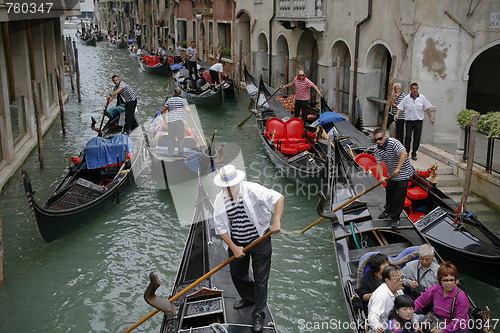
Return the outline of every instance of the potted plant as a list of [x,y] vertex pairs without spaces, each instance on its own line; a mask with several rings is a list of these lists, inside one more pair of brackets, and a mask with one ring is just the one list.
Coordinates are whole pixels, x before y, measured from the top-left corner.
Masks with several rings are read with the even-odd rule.
[[491,138],[499,138],[500,136],[500,112],[490,112],[485,115],[482,115],[479,119],[478,123],[477,130],[483,132],[488,132],[488,137]]

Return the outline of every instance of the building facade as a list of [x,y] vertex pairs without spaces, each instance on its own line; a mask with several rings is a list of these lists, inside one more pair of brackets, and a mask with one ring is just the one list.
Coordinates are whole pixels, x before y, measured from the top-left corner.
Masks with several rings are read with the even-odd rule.
[[316,83],[327,99],[337,110],[348,115],[354,121],[360,117],[365,128],[381,125],[392,61],[395,62],[395,82],[401,82],[404,92],[409,92],[410,82],[418,82],[421,91],[435,107],[435,126],[431,126],[427,118],[424,123],[423,142],[449,143],[457,140],[456,114],[465,108],[472,108],[484,113],[500,109],[500,90],[496,78],[500,70],[493,60],[500,58],[500,1],[486,0],[474,3],[446,0],[437,2],[429,0],[420,1],[326,0],[295,1],[283,0],[268,1],[262,0],[244,1],[238,0],[236,4],[236,26],[235,37],[243,46],[242,59],[256,77],[262,76],[268,83],[274,86],[291,81],[299,69],[304,69],[307,77]]
[[46,131],[59,113],[58,94],[55,72],[57,68],[61,76],[62,91],[66,98],[64,83],[64,76],[65,72],[63,54],[62,27],[61,18],[80,14],[79,1],[73,0],[54,5],[49,11],[48,2],[28,9],[32,12],[27,14],[23,7],[0,6],[0,190],[10,177],[14,174],[37,143],[36,125],[35,124],[34,93],[31,81],[35,81],[35,92],[38,98],[42,134]]

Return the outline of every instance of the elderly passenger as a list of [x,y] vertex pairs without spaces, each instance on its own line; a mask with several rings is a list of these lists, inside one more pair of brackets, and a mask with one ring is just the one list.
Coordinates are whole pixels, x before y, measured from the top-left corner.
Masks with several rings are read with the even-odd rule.
[[436,262],[433,261],[435,254],[434,248],[429,244],[424,244],[420,246],[418,251],[419,259],[408,263],[401,271],[403,278],[403,285],[409,289],[408,292],[409,296],[415,300],[424,291],[430,287],[438,283],[437,274],[439,266]]

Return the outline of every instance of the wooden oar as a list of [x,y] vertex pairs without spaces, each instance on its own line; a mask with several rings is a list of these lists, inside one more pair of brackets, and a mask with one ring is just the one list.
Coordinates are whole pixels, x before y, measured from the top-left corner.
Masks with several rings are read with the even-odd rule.
[[165,89],[175,76],[182,68],[182,67],[180,68],[173,74],[168,82],[164,85],[162,89]]
[[207,148],[207,145],[203,137],[201,132],[200,132],[194,119],[191,113],[192,112],[188,112],[188,114],[189,114],[194,125],[196,130],[197,131],[200,138],[204,146],[204,148]]
[[[237,258],[233,255],[225,261],[195,281],[177,294],[169,299],[170,304],[171,303],[178,299],[196,286],[203,281],[224,267],[235,259]],[[159,312],[161,310],[155,309],[147,315],[123,332],[126,333],[130,332],[139,326],[147,320]],[[244,248],[242,252],[245,252],[252,248],[274,233],[271,230]]]
[[99,130],[102,131],[103,122],[105,117],[105,113],[107,110],[109,103],[110,102],[106,103],[105,108],[103,112],[103,113],[100,125]]
[[[381,181],[366,190],[357,195],[352,198],[334,209],[332,212],[333,213],[337,211],[351,203],[360,197],[371,191],[385,182],[381,182]],[[326,218],[322,217],[317,220],[299,232],[299,233],[303,233],[325,219]],[[392,175],[387,178],[386,177],[385,183],[386,182],[395,176],[396,175]]]
[[278,88],[270,97],[266,99],[266,101],[259,106],[255,111],[255,113],[252,112],[248,117],[239,124],[238,123],[237,127],[242,127],[251,117],[253,115],[264,105],[282,88]]

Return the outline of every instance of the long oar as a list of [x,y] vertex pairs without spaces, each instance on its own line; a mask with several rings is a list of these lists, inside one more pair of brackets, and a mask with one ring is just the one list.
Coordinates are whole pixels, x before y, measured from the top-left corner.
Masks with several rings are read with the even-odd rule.
[[[351,203],[360,197],[371,191],[382,184],[384,183],[380,181],[366,190],[360,193],[352,198],[346,202],[337,207],[332,211],[333,213],[337,211]],[[303,233],[325,219],[326,218],[322,217],[317,220],[299,232],[299,233]],[[385,182],[389,180],[395,176],[396,175],[392,175],[387,178],[386,178]]]
[[188,112],[194,125],[199,137],[200,137],[201,140],[204,146],[204,148],[207,148],[207,145],[202,135],[202,134],[197,126],[197,125],[191,113],[192,112]]
[[[235,256],[233,255],[225,261],[195,281],[177,294],[169,299],[170,304],[171,303],[178,299],[200,283],[224,267],[235,259]],[[131,331],[139,326],[144,322],[153,316],[161,310],[155,309],[147,315],[133,325],[124,332],[125,333],[131,332]],[[265,234],[244,248],[242,252],[245,252],[252,248],[271,235],[274,232],[270,230]]]
[[264,103],[263,103],[253,112],[244,120],[239,124],[238,123],[237,127],[242,127],[252,116],[253,115],[265,104],[282,88],[278,88],[269,98],[268,97]]
[[100,125],[99,130],[102,131],[103,122],[105,117],[105,113],[107,110],[109,103],[110,102],[106,103],[105,108],[103,112],[103,113]]
[[173,74],[168,82],[164,85],[162,89],[165,89],[175,76],[182,68],[182,67],[180,68]]

